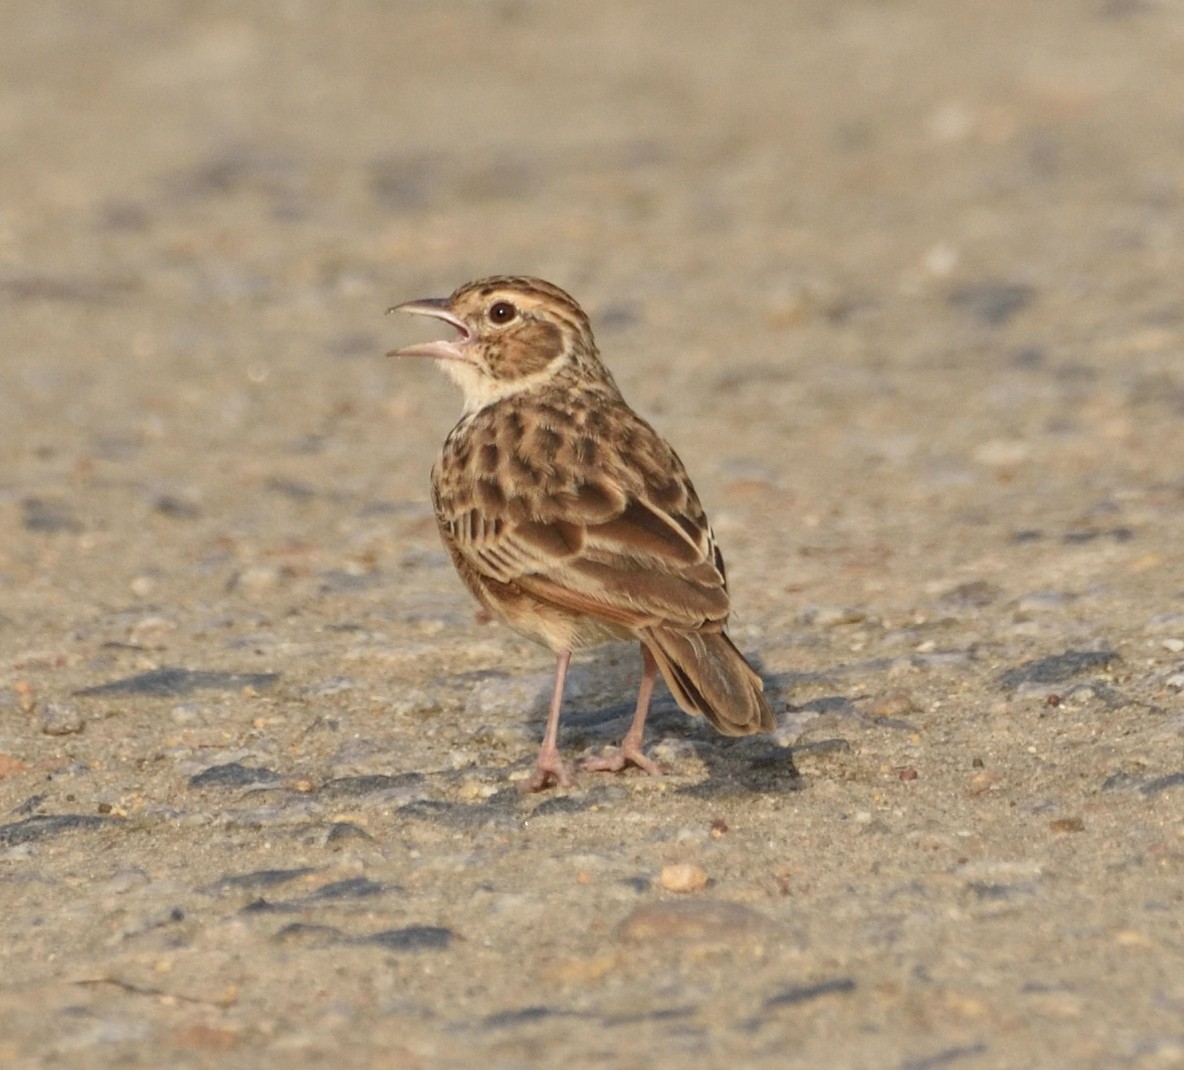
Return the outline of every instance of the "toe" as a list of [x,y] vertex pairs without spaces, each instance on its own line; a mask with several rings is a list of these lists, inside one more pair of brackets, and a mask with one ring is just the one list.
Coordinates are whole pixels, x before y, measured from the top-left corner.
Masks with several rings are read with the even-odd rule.
[[553,759],[539,759],[535,773],[529,780],[524,782],[524,789],[529,792],[537,792],[545,790],[554,785],[563,788],[571,787],[573,783],[571,775],[565,764],[557,756]]
[[610,755],[599,757],[590,757],[583,760],[582,766],[585,770],[593,772],[619,772],[627,765],[625,757],[618,751]]
[[629,765],[634,765],[650,776],[662,776],[662,770],[656,763],[644,755],[640,748],[622,747],[611,754],[601,757],[591,757],[583,761],[583,768],[589,771],[604,772],[620,772]]

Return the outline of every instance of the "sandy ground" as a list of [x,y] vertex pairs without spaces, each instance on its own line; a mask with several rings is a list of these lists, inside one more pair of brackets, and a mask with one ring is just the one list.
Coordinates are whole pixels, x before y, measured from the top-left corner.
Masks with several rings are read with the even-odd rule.
[[[8,0],[0,58],[0,1065],[20,1067],[851,1067],[1184,1067],[1184,351],[1184,11],[1168,0],[703,3],[93,3]],[[737,643],[760,661],[780,718],[775,738],[727,742],[661,700],[648,737],[667,777],[581,775],[575,790],[523,797],[550,675],[550,655],[477,616],[438,544],[427,501],[427,471],[460,402],[433,369],[383,359],[424,325],[383,319],[385,306],[500,271],[542,274],[579,296],[628,398],[672,439],[695,477],[731,566]],[[579,659],[561,743],[569,757],[600,750],[622,734],[638,671],[634,650],[610,647]]]

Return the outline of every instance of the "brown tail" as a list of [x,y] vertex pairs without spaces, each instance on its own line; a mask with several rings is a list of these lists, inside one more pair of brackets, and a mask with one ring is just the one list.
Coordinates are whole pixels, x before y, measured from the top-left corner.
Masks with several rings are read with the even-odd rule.
[[658,628],[643,629],[640,637],[652,654],[675,699],[686,712],[702,714],[722,735],[735,736],[772,731],[775,727],[773,713],[763,693],[762,680],[723,632],[679,632]]

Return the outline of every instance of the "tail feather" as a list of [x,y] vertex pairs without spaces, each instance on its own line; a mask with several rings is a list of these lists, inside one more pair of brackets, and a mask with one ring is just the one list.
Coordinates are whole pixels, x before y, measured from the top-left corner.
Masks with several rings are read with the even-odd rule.
[[660,670],[677,702],[686,712],[701,714],[723,735],[736,736],[772,731],[775,726],[773,713],[763,693],[763,682],[724,632],[680,632],[659,628],[649,628],[641,631],[641,638],[654,657]]

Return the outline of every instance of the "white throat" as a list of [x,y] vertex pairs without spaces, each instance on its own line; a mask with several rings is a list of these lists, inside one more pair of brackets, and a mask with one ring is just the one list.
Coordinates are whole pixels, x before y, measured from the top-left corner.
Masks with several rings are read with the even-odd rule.
[[471,363],[461,360],[445,360],[440,362],[443,369],[460,388],[463,395],[463,415],[469,415],[512,395],[528,391],[550,380],[568,362],[565,355],[538,372],[519,378],[506,380],[491,378]]

